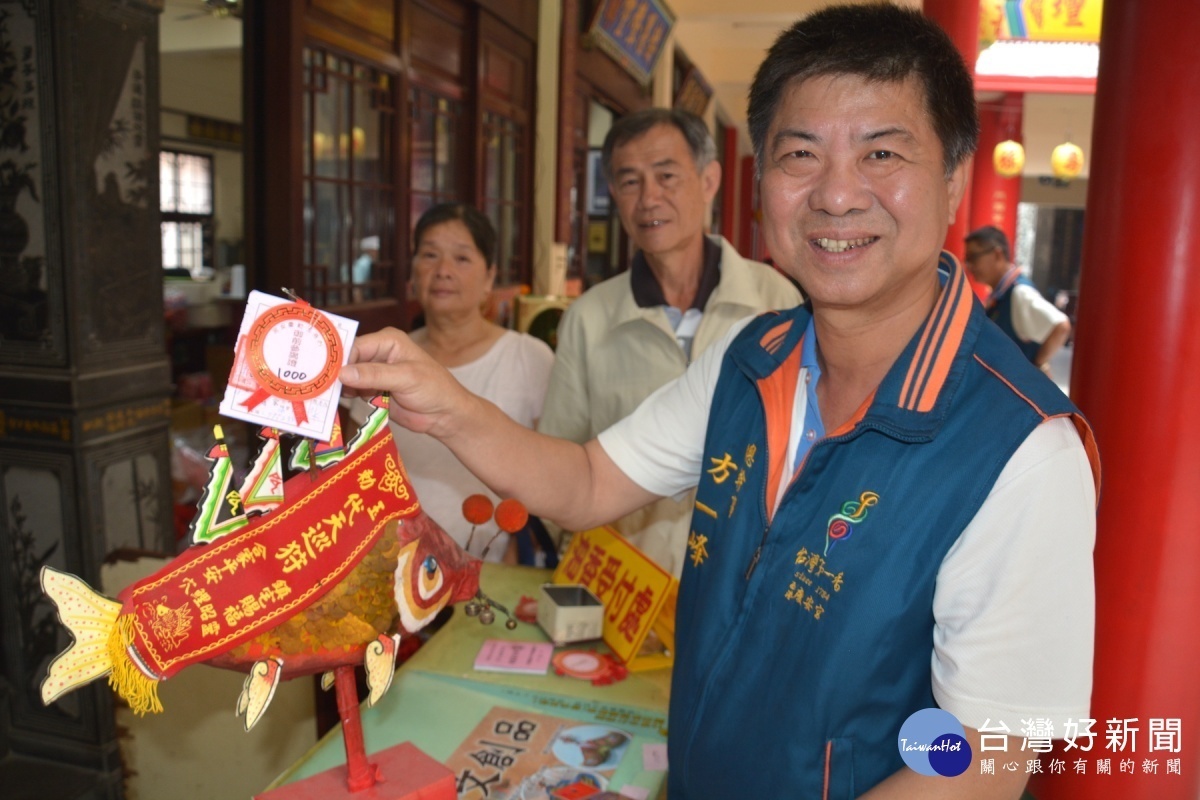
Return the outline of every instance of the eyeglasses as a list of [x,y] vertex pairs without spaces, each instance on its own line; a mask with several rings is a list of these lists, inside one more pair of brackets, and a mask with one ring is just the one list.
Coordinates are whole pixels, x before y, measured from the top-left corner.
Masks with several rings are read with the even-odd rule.
[[966,252],[964,259],[967,263],[975,264],[982,257],[991,253],[996,252],[997,248],[991,248],[986,250],[971,252]]

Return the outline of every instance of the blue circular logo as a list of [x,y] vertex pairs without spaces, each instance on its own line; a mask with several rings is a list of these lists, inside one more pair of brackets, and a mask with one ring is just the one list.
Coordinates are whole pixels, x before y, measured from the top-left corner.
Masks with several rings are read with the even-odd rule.
[[897,743],[900,755],[907,766],[921,775],[953,777],[964,773],[971,764],[973,755],[962,725],[953,715],[939,708],[925,708],[909,716],[900,729]]

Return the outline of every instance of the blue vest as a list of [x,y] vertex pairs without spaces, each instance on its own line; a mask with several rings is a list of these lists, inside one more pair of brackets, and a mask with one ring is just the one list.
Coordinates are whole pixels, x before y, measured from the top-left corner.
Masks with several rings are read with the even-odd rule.
[[723,362],[712,405],[676,621],[677,647],[670,706],[670,800],[721,798],[853,798],[901,768],[896,736],[909,714],[935,704],[931,688],[934,584],[942,559],[978,510],[1009,458],[1034,427],[1050,416],[1077,414],[1061,391],[1019,355],[986,318],[956,262],[944,256],[949,276],[934,311],[886,376],[862,417],[815,443],[772,518],[767,510],[782,477],[802,335],[810,314],[803,308],[760,316],[734,340]]
[[1012,306],[1013,290],[1018,284],[1036,288],[1032,282],[1022,273],[1015,281],[1002,291],[1001,295],[994,295],[989,300],[988,316],[994,321],[1007,336],[1013,340],[1028,359],[1032,362],[1035,358],[1041,346],[1041,342],[1023,340],[1017,333],[1014,327],[1012,317]]

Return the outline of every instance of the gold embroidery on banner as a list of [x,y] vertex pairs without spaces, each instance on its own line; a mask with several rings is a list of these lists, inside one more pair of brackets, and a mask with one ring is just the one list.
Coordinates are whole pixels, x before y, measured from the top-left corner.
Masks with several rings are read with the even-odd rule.
[[403,475],[390,453],[385,460],[385,474],[378,487],[383,491],[390,492],[400,499],[407,500],[411,497]]
[[180,643],[186,639],[192,624],[191,610],[186,604],[173,609],[158,603],[152,607],[148,603],[142,605],[142,614],[147,617],[148,624],[155,635],[163,642],[165,647],[172,650],[178,647]]

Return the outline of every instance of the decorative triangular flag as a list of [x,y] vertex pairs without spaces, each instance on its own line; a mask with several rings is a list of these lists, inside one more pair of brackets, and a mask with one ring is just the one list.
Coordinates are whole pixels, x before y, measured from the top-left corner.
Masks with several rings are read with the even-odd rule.
[[369,402],[375,408],[356,433],[346,448],[347,455],[351,455],[382,428],[388,424],[389,416],[389,405],[388,394],[373,397]]
[[264,441],[254,463],[242,483],[240,491],[241,499],[245,513],[264,513],[278,506],[284,500],[283,489],[284,479],[280,447],[280,433],[278,429],[269,427],[262,427],[258,434]]
[[189,527],[189,536],[192,544],[207,544],[244,526],[247,522],[239,492],[232,488],[233,469],[221,426],[215,425],[214,432],[217,443],[209,452],[208,456],[214,462],[210,470],[209,480],[198,503],[198,514]]

